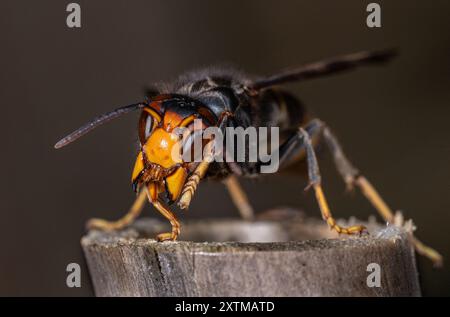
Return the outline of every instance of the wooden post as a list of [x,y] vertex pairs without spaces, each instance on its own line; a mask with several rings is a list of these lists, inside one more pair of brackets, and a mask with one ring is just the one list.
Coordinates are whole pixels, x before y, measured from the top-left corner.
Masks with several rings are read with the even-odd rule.
[[[405,230],[391,226],[387,227],[372,223],[367,224],[371,235],[360,237],[339,237],[328,229],[322,221],[295,217],[287,220],[260,220],[253,222],[237,220],[215,220],[190,222],[183,225],[180,241],[159,243],[153,240],[154,234],[168,230],[166,225],[153,219],[142,219],[123,231],[107,233],[94,230],[88,233],[81,242],[88,264],[96,295],[101,296],[421,296],[414,252]],[[381,287],[369,287],[367,281],[377,283],[377,276]]]

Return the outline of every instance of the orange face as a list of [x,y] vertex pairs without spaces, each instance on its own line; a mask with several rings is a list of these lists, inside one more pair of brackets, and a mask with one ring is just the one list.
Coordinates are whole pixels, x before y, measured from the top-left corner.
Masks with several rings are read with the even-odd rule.
[[180,146],[180,140],[179,136],[173,133],[168,132],[162,128],[156,128],[151,134],[146,141],[142,149],[148,161],[154,164],[158,164],[160,166],[167,169],[172,167],[178,164],[182,163],[181,151]]
[[141,145],[141,150],[138,154],[132,175],[132,181],[135,187],[143,185],[147,186],[152,200],[156,199],[160,193],[165,192],[168,200],[172,202],[178,199],[180,195],[188,175],[189,165],[183,162],[182,151],[183,137],[173,131],[178,127],[185,127],[191,124],[196,116],[192,115],[184,118],[172,111],[166,112],[163,117],[158,111],[152,108],[145,108],[141,116],[139,127],[139,133]]

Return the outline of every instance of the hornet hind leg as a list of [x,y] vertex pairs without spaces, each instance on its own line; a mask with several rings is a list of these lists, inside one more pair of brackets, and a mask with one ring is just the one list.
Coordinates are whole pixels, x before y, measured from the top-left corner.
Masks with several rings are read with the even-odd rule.
[[[323,218],[332,229],[339,233],[350,234],[360,234],[367,229],[361,225],[346,227],[339,226],[332,215],[321,185],[321,177],[317,160],[311,140],[309,133],[304,128],[299,128],[298,132],[292,137],[303,143],[306,154],[308,169],[309,184],[307,188],[312,187],[314,190],[317,202],[319,206]],[[312,130],[313,126],[310,126],[306,128]]]
[[[298,132],[289,139],[280,148],[280,163],[288,162],[290,157],[298,154],[297,152],[302,151],[306,152],[308,167],[308,173],[310,180],[310,185],[314,188],[318,202],[324,218],[330,226],[339,232],[339,230],[333,227],[334,219],[329,215],[329,209],[326,203],[324,194],[320,184],[320,174],[313,147],[310,140],[313,137],[319,135],[325,142],[333,157],[336,168],[342,177],[348,189],[351,189],[357,186],[386,222],[395,223],[395,215],[374,187],[349,161],[343,151],[337,139],[326,124],[316,119],[309,122],[304,129],[300,128]],[[427,257],[432,260],[434,264],[438,266],[442,264],[442,256],[433,249],[425,245],[412,235],[411,240],[415,248],[418,253]],[[355,228],[351,227],[351,231],[357,232]]]
[[[337,169],[346,184],[348,189],[352,189],[356,185],[361,191],[386,222],[393,223],[395,224],[395,215],[372,184],[352,165],[345,155],[337,139],[326,125],[318,120],[315,120],[323,127],[322,134],[325,141],[333,157]],[[412,235],[412,241],[418,253],[427,257],[436,265],[438,266],[442,265],[442,256],[435,250],[425,245]]]

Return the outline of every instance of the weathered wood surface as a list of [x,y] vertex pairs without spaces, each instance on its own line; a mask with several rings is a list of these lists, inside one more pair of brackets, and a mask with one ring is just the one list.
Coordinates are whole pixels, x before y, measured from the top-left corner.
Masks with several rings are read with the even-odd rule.
[[[377,225],[373,223],[368,224],[370,235],[361,237],[340,237],[329,231],[324,222],[296,217],[288,220],[259,220],[253,223],[236,220],[197,221],[184,224],[180,241],[159,243],[152,239],[156,234],[168,230],[167,226],[153,219],[138,220],[132,227],[122,231],[110,233],[91,231],[82,240],[82,245],[88,264],[96,295],[101,296],[421,296],[414,252],[408,239],[408,234],[402,229]],[[381,287],[367,287],[367,278],[369,274],[366,267],[371,263],[378,263],[381,269]]]

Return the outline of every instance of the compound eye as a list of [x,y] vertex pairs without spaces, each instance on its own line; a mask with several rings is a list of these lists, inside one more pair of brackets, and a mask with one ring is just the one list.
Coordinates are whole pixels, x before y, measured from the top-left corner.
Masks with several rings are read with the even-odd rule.
[[155,128],[157,124],[157,122],[150,113],[145,112],[141,115],[140,119],[139,128],[139,137],[141,144],[144,144]]
[[146,122],[145,120],[144,134],[144,138],[147,139],[150,135],[153,130],[154,120],[151,115],[147,115]]

